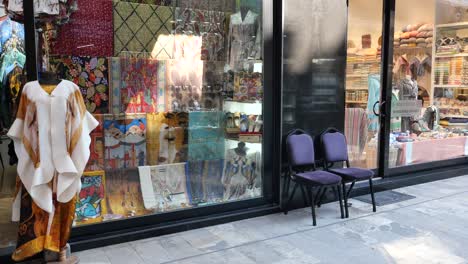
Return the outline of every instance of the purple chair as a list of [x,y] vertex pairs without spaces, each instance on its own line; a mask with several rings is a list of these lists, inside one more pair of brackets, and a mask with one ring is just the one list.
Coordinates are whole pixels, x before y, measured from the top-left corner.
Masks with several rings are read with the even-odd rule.
[[307,206],[307,197],[310,203],[312,212],[313,225],[316,226],[315,201],[313,193],[316,189],[318,194],[324,188],[328,187],[332,188],[338,197],[340,208],[341,218],[344,218],[343,208],[340,187],[341,181],[341,177],[326,171],[316,171],[314,147],[312,137],[302,130],[296,129],[289,133],[286,139],[286,149],[289,169],[285,181],[284,191],[286,192],[286,197],[289,189],[290,182],[293,181],[295,184],[285,206],[284,214],[287,214],[288,205],[295,193],[298,186],[300,187],[306,204]]
[[[349,218],[348,205],[348,199],[354,186],[357,181],[361,181],[368,180],[373,208],[373,212],[376,212],[376,207],[372,179],[375,173],[371,170],[353,167],[350,166],[347,149],[346,137],[336,129],[332,128],[329,128],[321,134],[320,142],[322,147],[324,162],[324,166],[326,170],[339,176],[342,178],[342,184],[344,199],[346,218]],[[346,162],[346,168],[331,168],[335,162]],[[349,188],[346,192],[346,183],[351,183]]]

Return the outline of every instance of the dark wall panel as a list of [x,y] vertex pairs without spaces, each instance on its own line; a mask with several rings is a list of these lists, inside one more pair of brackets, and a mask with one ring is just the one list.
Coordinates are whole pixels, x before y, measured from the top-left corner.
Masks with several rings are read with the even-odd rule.
[[[347,0],[284,0],[283,58],[282,123],[283,138],[291,130],[297,128],[303,129],[313,135],[317,135],[328,127],[334,127],[343,131],[344,125],[344,107],[347,33]],[[300,192],[296,192],[296,196],[290,207],[300,207],[304,205]]]

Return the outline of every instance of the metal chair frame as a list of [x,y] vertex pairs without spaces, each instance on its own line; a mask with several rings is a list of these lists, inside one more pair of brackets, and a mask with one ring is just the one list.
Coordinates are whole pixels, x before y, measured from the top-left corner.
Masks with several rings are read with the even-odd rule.
[[[297,174],[312,171],[317,171],[315,161],[307,166],[303,166],[303,169],[298,169],[293,167],[288,149],[287,147],[286,149],[288,161],[288,170],[286,174],[286,178],[283,183],[283,194],[282,196],[283,198],[286,191],[286,196],[287,198],[291,181],[295,184],[291,193],[288,198],[284,207],[284,214],[288,214],[288,206],[294,195],[299,185],[303,196],[304,202],[306,206],[310,203],[312,214],[313,226],[316,226],[316,218],[315,205],[317,205],[316,201],[318,201],[317,197],[321,191],[329,187],[332,188],[335,194],[338,198],[340,208],[341,218],[344,218],[344,213],[342,201],[342,194],[340,188],[340,183],[336,184],[320,185],[311,183],[304,180],[300,180]],[[304,134],[311,136],[304,131],[300,129],[295,129],[289,133],[286,139],[286,147],[289,140],[292,135],[297,135]],[[316,197],[312,194],[317,190]]]
[[[347,180],[342,177],[342,186],[344,201],[345,212],[346,218],[349,218],[348,200],[355,184],[359,180]],[[373,176],[369,180],[369,186],[373,208],[373,212],[376,212],[376,207],[374,191],[373,186]],[[344,134],[335,128],[327,128],[320,136],[320,142],[323,149],[323,135],[330,133],[339,133],[345,137]],[[328,169],[333,166],[334,163],[328,161],[326,155],[323,155],[324,161],[324,170],[334,173]],[[345,160],[341,160],[346,163],[346,168],[350,168],[349,157]],[[346,189],[346,183],[351,183],[347,191]],[[335,174],[341,177],[339,174],[333,173]],[[322,199],[323,197],[319,198]]]

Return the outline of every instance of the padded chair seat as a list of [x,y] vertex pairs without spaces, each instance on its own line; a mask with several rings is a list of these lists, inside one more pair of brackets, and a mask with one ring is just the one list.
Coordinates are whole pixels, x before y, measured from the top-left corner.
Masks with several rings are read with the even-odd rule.
[[326,185],[337,184],[341,182],[341,177],[338,176],[332,173],[331,173],[324,171],[311,171],[307,172],[301,173],[296,174],[296,177],[301,181],[317,185]]
[[355,168],[351,167],[352,168],[344,168],[330,169],[329,171],[338,175],[345,179],[347,181],[353,181],[358,180],[356,181],[365,180],[372,178],[374,175],[373,171],[366,169],[359,168]]

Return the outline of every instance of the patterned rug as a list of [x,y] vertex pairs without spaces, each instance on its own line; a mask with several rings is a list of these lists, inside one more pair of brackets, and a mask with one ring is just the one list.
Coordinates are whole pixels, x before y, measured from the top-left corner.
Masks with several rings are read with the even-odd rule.
[[[155,45],[160,36],[169,36],[172,30],[173,14],[173,7],[123,2],[114,2],[113,6],[114,18],[114,56],[120,56],[122,52],[146,52],[150,53],[154,52]],[[157,46],[161,51],[155,53],[162,53],[170,58],[172,57],[170,48],[171,42],[167,41],[162,45]],[[165,50],[167,46],[169,49]]]

